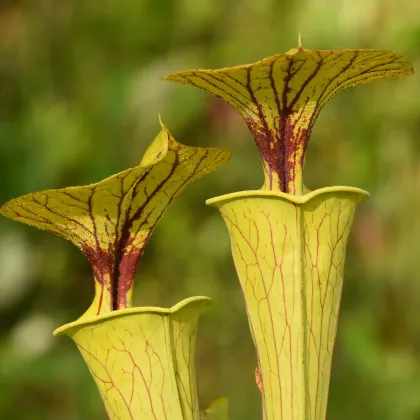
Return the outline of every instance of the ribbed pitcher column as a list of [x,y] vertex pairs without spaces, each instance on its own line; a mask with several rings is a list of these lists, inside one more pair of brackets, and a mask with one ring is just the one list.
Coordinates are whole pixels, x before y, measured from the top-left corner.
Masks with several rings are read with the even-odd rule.
[[149,307],[122,310],[65,325],[56,330],[55,334],[65,333],[71,337],[78,347],[97,385],[109,416],[111,420],[200,420],[196,383],[194,358],[197,324],[202,309],[209,303],[210,299],[203,297],[189,298],[168,309]]
[[346,246],[348,236],[357,204],[369,195],[364,190],[348,187],[332,187],[317,190],[302,196],[262,191],[251,191],[231,194],[208,200],[208,204],[218,207],[228,227],[234,261],[245,298],[250,326],[257,352],[260,384],[263,395],[263,411],[265,420],[324,420],[326,410],[333,349],[335,340],[342,285]]

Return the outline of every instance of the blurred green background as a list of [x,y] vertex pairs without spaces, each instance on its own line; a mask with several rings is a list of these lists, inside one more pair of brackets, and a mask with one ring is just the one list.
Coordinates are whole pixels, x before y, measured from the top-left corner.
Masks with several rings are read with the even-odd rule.
[[[260,401],[254,378],[255,358],[239,286],[231,259],[227,231],[217,211],[204,205],[204,199],[229,192],[258,188],[263,183],[259,157],[247,127],[234,110],[203,92],[158,80],[176,70],[244,64],[297,46],[297,34],[300,30],[305,49],[384,48],[402,52],[420,69],[420,3],[416,0],[309,0],[305,1],[245,0],[84,0],[3,0],[0,4],[0,202],[32,191],[91,183],[138,163],[145,149],[159,131],[158,113],[180,143],[208,146],[227,145],[234,153],[230,164],[194,184],[171,207],[156,230],[138,267],[135,304],[169,306],[188,296],[205,294],[213,298],[213,307],[203,316],[198,335],[197,364],[200,395],[203,405],[224,394],[230,398],[232,420],[260,419]],[[380,81],[340,93],[321,113],[310,142],[305,172],[306,184],[312,189],[329,185],[350,185],[368,189],[373,197],[359,208],[349,244],[346,275],[330,393],[328,420],[420,420],[420,273],[420,81],[417,75],[408,78]],[[52,337],[53,329],[83,314],[93,295],[92,273],[86,258],[69,243],[50,234],[3,219],[0,223],[0,418],[16,420],[98,420],[106,418],[99,395],[72,340]]]

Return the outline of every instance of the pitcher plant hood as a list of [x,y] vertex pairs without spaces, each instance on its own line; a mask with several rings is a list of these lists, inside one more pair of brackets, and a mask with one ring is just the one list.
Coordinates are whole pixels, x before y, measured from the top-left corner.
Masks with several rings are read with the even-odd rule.
[[95,279],[95,298],[85,316],[92,316],[130,307],[133,284],[137,263],[156,225],[164,212],[174,199],[178,195],[192,182],[222,165],[230,158],[230,152],[222,148],[206,148],[188,147],[177,142],[161,122],[161,131],[146,151],[139,165],[121,172],[95,184],[33,193],[10,200],[0,208],[0,214],[20,222],[50,231],[70,241],[84,252],[92,265]]
[[369,82],[376,79],[413,74],[413,67],[406,58],[394,52],[378,50],[306,50],[300,46],[283,54],[274,55],[252,64],[211,70],[193,70],[180,72],[168,76],[164,79],[200,88],[222,99],[236,108],[243,117],[254,137],[263,162],[265,181],[262,189],[280,191],[295,195],[301,195],[304,190],[302,173],[305,153],[313,125],[320,111],[333,95],[346,88]]

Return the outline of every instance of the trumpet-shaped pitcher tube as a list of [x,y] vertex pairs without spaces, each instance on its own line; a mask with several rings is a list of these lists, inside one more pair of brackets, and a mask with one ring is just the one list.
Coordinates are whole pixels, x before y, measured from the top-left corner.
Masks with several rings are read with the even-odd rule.
[[96,383],[109,416],[111,420],[200,420],[196,383],[194,358],[197,324],[201,312],[211,299],[204,297],[188,298],[169,309],[150,307],[125,309],[64,325],[55,331],[55,335],[64,333],[71,337],[79,349]]
[[302,196],[295,196],[280,192],[254,191],[230,194],[209,200],[208,204],[218,207],[227,225],[231,240],[232,251],[235,264],[245,298],[250,326],[257,352],[260,387],[262,391],[264,418],[268,420],[320,420],[325,418],[333,348],[335,339],[343,278],[346,245],[356,205],[369,194],[361,189],[347,187],[331,187],[317,190]]

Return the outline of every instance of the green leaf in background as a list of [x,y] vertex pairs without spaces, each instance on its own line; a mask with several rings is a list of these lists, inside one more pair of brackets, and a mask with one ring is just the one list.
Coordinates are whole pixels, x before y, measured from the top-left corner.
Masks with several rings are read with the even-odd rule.
[[202,420],[229,420],[229,400],[225,397],[221,397],[216,400],[210,404],[208,408],[206,408],[202,414]]

